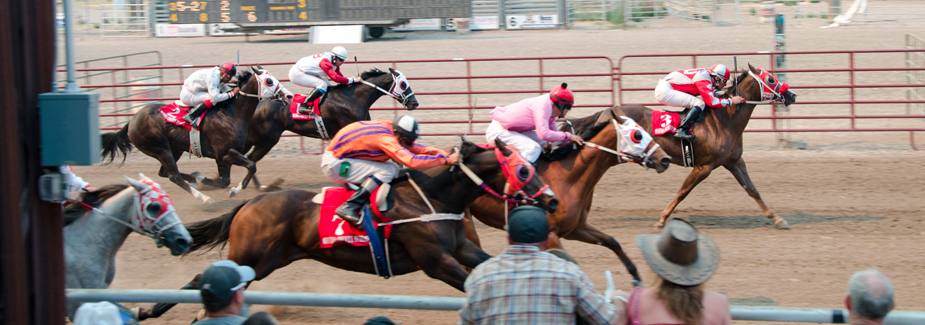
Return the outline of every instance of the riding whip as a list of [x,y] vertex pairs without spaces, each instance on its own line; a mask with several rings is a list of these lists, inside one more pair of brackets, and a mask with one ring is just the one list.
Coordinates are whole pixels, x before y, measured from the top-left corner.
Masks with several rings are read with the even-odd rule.
[[360,76],[360,71],[358,65],[357,57],[355,55],[354,58],[355,64],[357,71],[357,75]]

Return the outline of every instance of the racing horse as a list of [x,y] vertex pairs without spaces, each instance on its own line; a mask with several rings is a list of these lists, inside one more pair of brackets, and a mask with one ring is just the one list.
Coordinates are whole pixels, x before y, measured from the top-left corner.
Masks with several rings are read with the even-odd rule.
[[[314,120],[293,120],[289,107],[289,102],[277,99],[262,100],[258,106],[249,126],[247,139],[244,153],[252,149],[247,158],[255,163],[262,159],[278,142],[283,132],[288,131],[307,137],[324,139],[329,138],[346,125],[361,120],[370,120],[369,108],[383,95],[387,95],[399,101],[408,110],[415,110],[419,105],[404,75],[400,72],[389,68],[389,73],[376,69],[361,73],[361,79],[366,82],[359,82],[352,85],[338,85],[330,88],[320,108],[324,134],[318,130]],[[261,187],[258,178],[254,176],[255,186]]]
[[[551,231],[559,237],[607,247],[617,255],[635,281],[641,280],[634,264],[626,255],[617,241],[588,223],[588,216],[591,208],[595,186],[610,167],[625,162],[634,161],[648,168],[653,167],[659,174],[669,167],[671,159],[653,140],[651,136],[633,121],[625,118],[623,112],[618,107],[613,107],[570,122],[589,126],[579,135],[587,142],[593,143],[582,147],[564,145],[538,160],[537,173],[544,182],[556,193],[560,200],[560,205],[555,213],[548,214]],[[475,201],[469,208],[472,215],[487,225],[500,229],[505,226],[507,205],[501,199],[485,196]],[[466,228],[471,240],[478,243],[474,228],[469,221]],[[562,131],[570,131],[569,124],[562,124]],[[556,240],[551,247],[562,247]],[[600,149],[588,148],[599,144]]]
[[110,164],[120,152],[124,162],[126,154],[132,150],[132,144],[145,154],[158,160],[161,164],[158,176],[167,177],[174,183],[206,204],[214,202],[210,197],[203,194],[187,182],[195,184],[197,180],[206,185],[224,188],[230,185],[230,169],[232,165],[242,166],[248,169],[247,175],[239,185],[230,191],[232,196],[247,186],[256,171],[256,164],[242,155],[247,135],[247,126],[261,98],[266,98],[257,76],[264,72],[251,67],[252,72],[245,69],[239,69],[235,77],[241,90],[235,98],[218,103],[204,114],[200,127],[202,131],[201,144],[202,156],[215,159],[219,175],[219,180],[213,180],[200,175],[196,172],[189,174],[180,173],[176,164],[185,150],[190,152],[190,137],[188,129],[167,122],[159,110],[164,105],[155,103],[144,107],[118,132],[102,134],[102,154],[105,164]]
[[[395,204],[383,214],[397,223],[392,228],[387,251],[392,275],[400,275],[422,270],[429,276],[442,281],[461,291],[468,274],[461,265],[473,268],[491,257],[467,238],[461,215],[470,204],[487,192],[496,195],[512,180],[505,177],[509,169],[524,170],[534,168],[514,149],[497,140],[497,149],[489,150],[464,141],[460,148],[460,165],[436,167],[422,171],[412,171],[390,183]],[[320,205],[311,201],[317,193],[301,190],[287,190],[262,194],[238,206],[223,216],[187,225],[194,240],[191,251],[228,245],[227,258],[241,265],[251,266],[256,272],[255,280],[261,280],[274,271],[300,259],[313,259],[337,268],[364,273],[377,274],[369,247],[342,245],[322,249],[318,231]],[[554,212],[559,201],[538,176],[516,180],[523,183],[523,196],[504,196],[509,199],[528,199],[550,212]],[[425,222],[408,222],[432,212],[459,215],[456,219]],[[158,317],[176,304],[157,304],[152,311],[142,310],[141,318]],[[197,277],[183,289],[199,287]],[[426,203],[422,197],[426,193]]]
[[[779,101],[788,106],[794,103],[797,95],[788,89],[781,94],[776,90],[786,84],[781,82],[765,71],[748,64],[748,70],[737,76],[734,86],[727,91],[725,96],[737,94],[745,99],[747,103],[720,109],[710,109],[704,112],[703,120],[695,125],[694,131],[697,141],[691,142],[695,158],[693,169],[682,185],[675,198],[662,213],[660,219],[655,226],[662,227],[675,208],[698,184],[709,176],[713,170],[721,166],[730,171],[738,182],[757,203],[767,217],[773,221],[776,227],[782,229],[790,226],[786,221],[769,210],[748,175],[743,157],[743,132],[755,108],[762,100]],[[681,141],[669,134],[655,136],[655,140],[674,160],[675,164],[682,165],[683,161]],[[648,132],[652,132],[651,118],[653,110],[640,105],[620,106],[628,116],[640,122]]]
[[[115,277],[115,256],[129,234],[134,231],[154,239],[158,247],[167,246],[174,256],[188,253],[193,240],[179,219],[169,197],[158,184],[141,174],[141,182],[127,177],[129,185],[119,184],[108,185],[84,195],[82,202],[69,205],[65,210],[64,247],[66,266],[66,289],[107,289]],[[68,316],[72,319],[81,303],[69,301],[67,305]]]

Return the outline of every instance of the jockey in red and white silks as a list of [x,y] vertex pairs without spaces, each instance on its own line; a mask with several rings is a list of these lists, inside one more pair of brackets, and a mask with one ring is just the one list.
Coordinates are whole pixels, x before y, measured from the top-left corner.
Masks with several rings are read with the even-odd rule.
[[360,77],[344,77],[339,68],[344,63],[347,58],[347,50],[341,46],[337,46],[331,51],[304,57],[297,61],[291,68],[289,72],[289,77],[291,82],[297,85],[314,89],[299,108],[299,112],[305,114],[312,114],[307,105],[319,97],[326,93],[330,84],[328,79],[338,83],[347,85],[360,81]]
[[679,107],[691,110],[682,122],[675,136],[681,138],[689,139],[693,138],[691,126],[700,116],[706,107],[721,108],[742,103],[743,99],[738,96],[728,99],[718,98],[717,91],[725,87],[730,77],[730,72],[724,64],[716,64],[709,69],[693,69],[679,70],[671,73],[659,81],[655,89],[655,96],[659,103],[666,105],[666,110],[674,110],[670,107]]
[[194,72],[185,80],[180,93],[180,101],[184,106],[193,107],[190,111],[183,119],[192,124],[194,119],[202,114],[206,108],[211,107],[218,103],[229,99],[235,96],[241,89],[237,87],[232,89],[227,84],[236,74],[236,66],[230,62],[225,62],[221,66],[217,66],[210,69],[203,69]]
[[563,83],[560,87],[556,87],[548,94],[525,99],[513,104],[493,109],[490,114],[493,120],[486,131],[486,138],[489,143],[494,143],[495,139],[499,139],[505,143],[513,146],[531,163],[535,163],[547,142],[568,141],[583,144],[582,137],[566,132],[557,131],[555,122],[557,118],[563,118],[569,112],[574,101],[573,93],[567,89],[567,84]]
[[63,181],[66,186],[67,193],[66,194],[66,200],[70,202],[79,202],[82,195],[83,190],[90,191],[96,190],[95,188],[74,173],[70,165],[59,165],[59,171],[62,175]]

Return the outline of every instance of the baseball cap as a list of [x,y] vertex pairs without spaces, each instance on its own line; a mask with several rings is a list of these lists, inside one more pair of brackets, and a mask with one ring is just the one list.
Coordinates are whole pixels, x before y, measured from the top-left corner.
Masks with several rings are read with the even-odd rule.
[[76,325],[122,325],[124,322],[116,305],[107,301],[91,303],[85,303],[79,307],[75,315],[73,322]]
[[548,237],[549,231],[549,223],[545,211],[539,207],[528,205],[517,207],[511,211],[508,222],[507,229],[510,239],[515,242],[522,243],[536,243],[545,241]]
[[230,300],[237,290],[242,289],[250,281],[254,280],[255,276],[255,272],[250,266],[240,266],[235,262],[228,260],[224,260],[213,263],[209,268],[207,268],[200,278],[200,288],[202,300],[205,302],[221,303]]

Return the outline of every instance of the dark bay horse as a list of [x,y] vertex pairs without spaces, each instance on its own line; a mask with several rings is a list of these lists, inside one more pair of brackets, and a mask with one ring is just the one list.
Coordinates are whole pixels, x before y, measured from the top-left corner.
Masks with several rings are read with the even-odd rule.
[[[275,270],[301,259],[313,259],[337,268],[376,275],[369,247],[343,245],[321,249],[318,230],[320,205],[311,202],[316,192],[300,190],[287,190],[259,195],[220,217],[187,225],[194,242],[191,251],[217,247],[226,243],[229,247],[227,258],[240,264],[253,267],[256,272],[256,281],[265,278]],[[411,222],[394,225],[389,241],[388,252],[393,275],[400,275],[422,270],[429,276],[442,281],[463,292],[468,274],[462,266],[473,268],[491,257],[466,238],[466,230],[461,219],[425,222]],[[422,171],[413,171],[391,183],[395,205],[385,213],[386,217],[397,221],[415,218],[432,212],[408,180],[412,178],[420,187],[437,213],[461,214],[473,202],[486,193],[473,177],[468,176],[461,166],[441,166]],[[461,163],[483,181],[483,185],[495,192],[502,192],[505,185],[512,181],[505,178],[502,165],[495,151],[483,149],[472,143],[464,142],[460,149]],[[520,180],[528,197],[536,197],[535,202],[549,212],[555,212],[559,201],[538,176]],[[528,168],[516,149],[510,150],[499,141],[497,145],[508,167],[516,170]],[[143,317],[158,317],[174,304],[157,304],[152,311],[142,311]],[[198,288],[198,277],[184,288]]]
[[[214,180],[199,176],[180,173],[176,164],[184,152],[190,150],[190,135],[187,129],[167,122],[159,111],[163,104],[149,104],[137,112],[129,123],[117,132],[102,134],[102,154],[104,158],[104,164],[110,164],[119,153],[123,156],[123,161],[134,145],[140,151],[158,160],[162,165],[157,175],[165,177],[205,203],[212,203],[212,199],[190,186],[189,182],[195,183],[197,179],[204,184],[224,188],[230,185],[230,169],[232,165],[244,166],[249,172],[236,190],[244,189],[256,171],[256,165],[241,154],[244,150],[248,124],[257,106],[260,96],[256,95],[260,89],[257,74],[262,72],[252,67],[253,73],[245,69],[238,69],[237,80],[242,93],[234,98],[218,103],[204,114],[200,125],[202,156],[215,159],[220,179]],[[237,193],[233,188],[231,195]]]
[[[544,182],[550,186],[560,200],[560,205],[556,212],[548,215],[551,231],[564,238],[607,247],[616,253],[634,280],[641,281],[635,266],[626,255],[617,241],[588,223],[588,217],[593,200],[594,188],[608,169],[627,160],[616,155],[599,149],[584,147],[573,150],[573,145],[563,145],[549,155],[551,159],[538,159],[537,173]],[[669,167],[671,158],[653,142],[651,136],[642,134],[643,129],[623,127],[625,121],[623,112],[615,107],[600,111],[590,116],[570,121],[583,129],[581,136],[586,141],[624,152],[648,167],[653,167],[659,174]],[[495,228],[502,229],[506,223],[504,202],[493,197],[484,196],[474,202],[469,208],[473,216],[484,223]],[[470,221],[469,226],[470,239],[478,243],[475,233]],[[563,131],[571,130],[567,124],[562,126]],[[631,144],[636,145],[631,149],[624,149]],[[653,149],[652,153],[646,157],[645,153]],[[620,131],[614,122],[622,125]]]
[[[389,68],[389,73],[376,69],[364,72],[360,77],[380,89],[361,83],[356,83],[348,86],[340,85],[330,88],[326,98],[320,108],[320,113],[328,137],[333,137],[342,127],[359,120],[370,120],[369,108],[383,95],[391,96],[400,102],[407,110],[415,110],[419,105],[404,75],[400,72]],[[258,106],[249,126],[247,139],[244,152],[253,149],[246,158],[255,163],[262,159],[278,142],[283,132],[287,130],[305,137],[322,138],[313,120],[293,120],[287,102],[279,100],[262,100]],[[260,183],[255,175],[254,182],[260,188]]]
[[[659,221],[655,226],[662,227],[677,205],[702,181],[708,177],[715,168],[722,166],[731,172],[738,182],[757,203],[767,217],[773,220],[777,228],[785,228],[789,226],[784,219],[772,213],[765,204],[748,175],[745,162],[742,158],[743,148],[742,134],[756,106],[755,102],[762,101],[762,91],[767,92],[765,87],[746,72],[739,75],[735,86],[726,92],[727,96],[736,93],[748,102],[737,106],[724,109],[709,109],[704,113],[705,119],[694,126],[694,133],[697,139],[692,145],[695,156],[695,165],[678,192],[676,197],[662,213]],[[638,121],[648,132],[652,132],[652,109],[637,105],[619,107],[629,116]],[[666,152],[673,157],[675,164],[682,165],[683,159],[680,142],[670,134],[655,137],[655,141],[659,143]],[[782,94],[775,94],[773,100],[781,100],[786,106],[794,103],[797,95],[788,90]],[[773,87],[779,82],[775,77],[763,82]],[[759,70],[748,64],[749,70],[757,76],[761,74]]]

